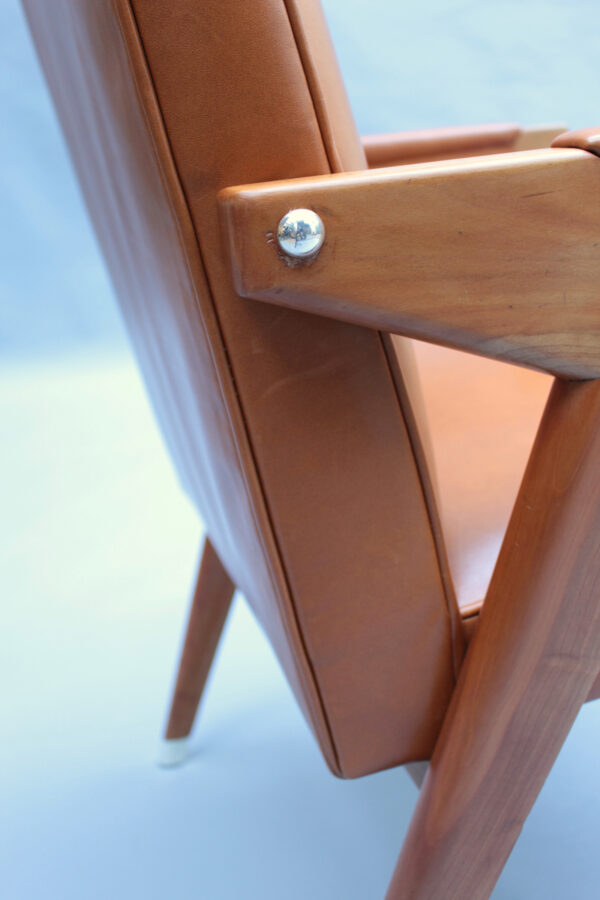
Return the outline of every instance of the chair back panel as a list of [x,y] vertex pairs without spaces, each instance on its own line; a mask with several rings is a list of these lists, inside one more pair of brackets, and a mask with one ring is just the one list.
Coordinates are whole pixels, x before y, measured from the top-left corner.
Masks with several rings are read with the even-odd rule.
[[365,164],[319,4],[313,2],[160,0],[25,0],[29,21],[91,214],[155,410],[185,488],[196,503],[222,561],[263,624],[331,769],[351,777],[414,759],[429,757],[454,685],[456,606],[444,587],[412,431],[406,426],[411,414],[381,334],[241,299],[233,291],[218,220],[216,198],[219,189],[234,184],[320,174]]

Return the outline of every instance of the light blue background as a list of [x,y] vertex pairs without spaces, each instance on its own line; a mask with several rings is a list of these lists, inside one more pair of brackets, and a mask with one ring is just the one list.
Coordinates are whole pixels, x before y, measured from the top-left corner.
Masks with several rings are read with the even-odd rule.
[[[185,769],[166,774],[153,766],[154,745],[161,728],[202,526],[180,493],[145,400],[17,1],[0,0],[0,429],[1,433],[0,598],[2,641],[0,664],[0,881],[6,900],[165,900],[379,900],[383,895],[417,795],[401,768],[347,784],[329,776],[267,644],[238,597]],[[393,0],[326,0],[325,5],[361,132],[505,120],[533,124],[565,120],[572,127],[600,124],[599,3],[489,0],[412,4]],[[597,836],[600,832],[600,702],[583,709],[495,891],[493,900],[598,900],[600,876]]]

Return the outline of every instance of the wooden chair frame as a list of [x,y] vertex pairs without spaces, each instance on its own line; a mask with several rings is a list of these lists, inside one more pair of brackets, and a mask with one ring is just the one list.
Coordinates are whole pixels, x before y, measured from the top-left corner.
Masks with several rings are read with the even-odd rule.
[[[598,695],[600,660],[600,303],[597,293],[600,274],[600,229],[591,203],[600,175],[600,161],[595,157],[600,139],[593,130],[559,137],[555,149],[494,155],[505,143],[474,139],[467,147],[488,147],[487,155],[463,160],[226,189],[220,198],[236,289],[243,296],[451,346],[553,373],[556,377],[509,524],[475,634],[472,638],[387,896],[391,900],[484,900],[489,897],[524,823],[583,702]],[[207,542],[167,734],[178,739],[189,732],[234,588]],[[278,251],[272,235],[280,217],[291,208],[308,206],[323,215],[327,240],[318,258],[293,265]],[[436,140],[421,135],[415,155],[427,156]],[[202,605],[212,605],[214,622],[207,627]],[[388,141],[388,159],[394,155],[397,140]]]
[[[600,323],[596,288],[600,274],[600,227],[591,198],[597,189],[600,166],[595,155],[579,149],[547,149],[269,183],[223,190],[220,200],[230,248],[236,291],[242,296],[323,315],[382,331],[400,334],[531,367],[568,378],[588,379],[600,377]],[[286,262],[272,237],[279,219],[291,208],[310,208],[324,216],[326,243],[315,260]]]

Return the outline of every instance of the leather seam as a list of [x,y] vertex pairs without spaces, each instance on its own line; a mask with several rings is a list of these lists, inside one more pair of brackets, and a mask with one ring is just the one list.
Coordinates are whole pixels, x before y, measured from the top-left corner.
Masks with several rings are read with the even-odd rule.
[[[417,445],[419,438],[416,422],[409,423],[403,406],[398,387],[392,371],[383,333],[378,331],[382,351],[386,359],[389,374],[400,415],[405,427],[417,475],[417,479],[428,523],[442,591],[445,603],[450,633],[450,644],[453,674],[455,685],[458,677],[458,667],[456,643],[457,637],[456,633],[459,614],[458,607],[454,616],[447,582],[450,578],[449,566],[442,566],[442,552],[439,545],[437,530],[434,526],[436,517],[431,507],[431,502],[423,480]],[[398,372],[402,378],[402,373],[398,362]]]
[[[449,624],[453,676],[455,684],[458,676],[457,643],[457,621],[458,615],[454,616],[447,582],[450,578],[449,568],[442,565],[442,551],[439,546],[441,538],[434,527],[434,516],[423,481],[421,467],[415,445],[415,437],[407,420],[395,380],[390,369],[390,361],[385,347],[383,333],[378,330],[379,345],[390,379],[400,418],[407,433],[422,498],[432,539],[437,566]],[[327,117],[326,111],[321,103],[316,101],[302,50],[294,26],[294,18],[290,13],[288,0],[284,0],[284,4],[304,74],[325,153],[331,172],[342,171],[341,167],[333,165],[332,154],[336,150],[328,146],[327,135],[331,135],[331,130],[322,120]]]
[[290,12],[288,0],[283,0],[283,4],[286,14],[300,63],[318,128],[323,148],[331,174],[340,170],[334,164],[332,158],[332,150],[334,149],[329,147],[326,137],[326,130],[323,126],[319,112],[319,105],[316,100],[308,73],[308,66],[305,55],[302,50],[294,24],[294,17]]
[[[320,688],[307,648],[298,617],[280,548],[259,470],[240,396],[238,392],[225,338],[214,300],[214,296],[188,199],[178,171],[149,63],[133,6],[128,0],[127,5],[136,33],[153,94],[156,108],[177,180],[195,238],[201,266],[206,283],[212,309],[241,419],[253,468],[280,568],[282,577],[289,597],[291,609],[305,663],[313,683],[313,692],[320,707],[320,717],[325,727],[338,773],[342,774],[339,756]],[[206,336],[213,366],[229,424],[230,431],[249,500],[249,506],[274,590],[275,596],[279,599],[280,592],[277,587],[277,580],[256,514],[252,493],[241,455],[241,450],[226,398],[223,383],[204,321],[200,315],[201,325]],[[179,219],[173,207],[167,180],[143,100],[140,96],[127,41],[123,40],[133,75],[133,80],[152,143],[152,147],[167,199],[172,210],[174,220],[179,231]],[[298,666],[297,653],[293,652],[293,641],[290,641],[295,666],[301,683],[306,683],[306,677]],[[189,259],[184,239],[181,243],[186,264],[189,268]],[[287,632],[286,611],[281,617]],[[115,4],[115,0],[111,1],[120,22],[120,16]],[[197,289],[193,292],[200,307]],[[195,286],[194,278],[190,277],[191,284]]]

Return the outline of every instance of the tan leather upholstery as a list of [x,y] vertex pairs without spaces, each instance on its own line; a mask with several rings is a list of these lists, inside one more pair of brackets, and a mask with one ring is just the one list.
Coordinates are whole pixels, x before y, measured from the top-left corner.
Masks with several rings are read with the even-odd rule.
[[462,646],[458,613],[444,569],[439,530],[418,470],[423,461],[400,373],[394,379],[388,346],[373,332],[241,300],[234,294],[222,247],[214,197],[229,184],[317,174],[365,165],[318,3],[227,0],[210,5],[191,0],[114,0],[25,0],[29,20],[83,188],[156,412],[184,485],[202,513],[215,549],[265,628],[332,770],[352,776],[430,755],[452,690]]
[[[201,4],[194,0],[97,2],[93,0],[26,0],[28,16],[93,219],[155,409],[184,486],[200,510],[217,553],[264,625],[331,769],[351,777],[429,755],[447,706],[462,653],[462,634],[436,508],[439,504],[461,603],[480,598],[547,386],[538,376],[470,361],[458,354],[418,348],[424,403],[409,341],[237,298],[232,288],[217,221],[216,193],[227,185],[361,168],[365,161],[318,2],[271,0]],[[512,417],[504,434],[520,429],[492,465],[502,413],[488,402],[487,391],[500,398]],[[474,403],[463,403],[447,372],[457,369],[470,385]],[[457,431],[471,433],[466,450],[460,446]]]
[[414,343],[436,475],[437,494],[444,535],[458,602],[464,616],[473,615],[483,601],[553,378],[543,374],[419,342]]

